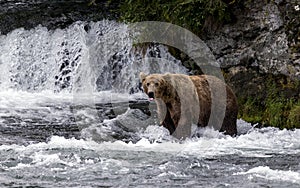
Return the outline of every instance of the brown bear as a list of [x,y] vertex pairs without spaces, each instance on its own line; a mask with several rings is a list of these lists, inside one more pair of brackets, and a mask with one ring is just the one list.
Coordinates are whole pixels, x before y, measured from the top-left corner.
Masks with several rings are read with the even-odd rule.
[[183,138],[191,136],[191,125],[195,124],[201,127],[211,126],[220,131],[232,136],[237,134],[237,129],[236,125],[238,110],[238,103],[235,95],[228,85],[218,78],[210,75],[199,75],[191,76],[180,74],[153,74],[147,75],[141,71],[140,78],[144,91],[148,96],[150,100],[155,100],[157,107],[157,111],[159,124],[167,128],[172,135],[178,138]]

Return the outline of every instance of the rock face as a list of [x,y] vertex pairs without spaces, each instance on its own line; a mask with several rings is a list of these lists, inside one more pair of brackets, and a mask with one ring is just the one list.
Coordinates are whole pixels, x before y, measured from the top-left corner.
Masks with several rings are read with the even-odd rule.
[[[239,99],[240,105],[240,116],[250,121],[273,126],[283,127],[287,126],[290,122],[300,122],[299,116],[300,112],[299,102],[300,98],[300,9],[300,1],[296,0],[279,0],[271,1],[252,0],[240,2],[237,6],[232,7],[235,21],[224,25],[216,32],[207,36],[206,42],[212,50],[224,72],[225,78],[233,87]],[[299,123],[294,123],[291,127],[299,127]],[[288,118],[293,116],[299,118],[292,120]],[[273,116],[277,116],[279,120],[274,120]]]
[[[300,58],[299,54],[300,36],[300,12],[297,8],[296,0],[288,2],[286,1],[272,1],[266,4],[266,1],[254,0],[252,1],[246,1],[238,7],[234,7],[234,12],[236,19],[236,23],[227,24],[207,40],[207,44],[212,50],[216,56],[222,68],[227,69],[233,74],[239,72],[238,69],[255,69],[260,73],[283,74],[295,78],[300,78]],[[300,2],[298,1],[299,6],[300,6]]]
[[89,5],[90,0],[78,0],[74,1],[66,0],[10,0],[8,1],[0,1],[0,34],[6,34],[14,29],[22,27],[26,29],[30,29],[35,27],[40,24],[48,28],[48,29],[63,28],[68,26],[76,21],[96,21],[100,20],[104,18],[116,18],[117,15],[109,11],[114,9],[117,5],[111,3],[109,4],[104,1],[97,1],[97,3]]

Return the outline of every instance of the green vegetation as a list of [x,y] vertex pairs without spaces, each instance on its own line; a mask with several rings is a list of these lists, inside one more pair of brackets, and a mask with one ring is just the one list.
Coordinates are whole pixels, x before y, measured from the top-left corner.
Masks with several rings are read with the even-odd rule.
[[230,15],[231,15],[229,6],[237,2],[234,0],[229,0],[225,1],[221,0],[175,0],[171,1],[159,0],[125,0],[120,2],[119,0],[110,0],[109,3],[114,3],[119,2],[120,4],[118,12],[120,13],[120,17],[122,21],[130,22],[151,21],[158,21],[169,22],[183,27],[190,30],[196,34],[200,34],[203,29],[211,28],[214,27],[220,23],[230,20]]
[[284,77],[277,79],[273,77],[267,77],[266,80],[266,85],[263,87],[266,91],[265,96],[261,95],[263,94],[258,92],[256,97],[250,97],[245,100],[245,96],[239,98],[240,109],[239,113],[239,117],[249,122],[254,123],[258,123],[264,126],[272,126],[280,128],[289,128],[287,129],[296,128],[300,128],[300,103],[299,96],[291,95],[292,94],[299,93],[299,87],[300,81],[288,79],[288,82],[283,82]]
[[300,126],[300,102],[298,99],[298,103],[293,105],[292,109],[290,111],[288,118],[288,126],[290,127],[294,127],[299,128]]

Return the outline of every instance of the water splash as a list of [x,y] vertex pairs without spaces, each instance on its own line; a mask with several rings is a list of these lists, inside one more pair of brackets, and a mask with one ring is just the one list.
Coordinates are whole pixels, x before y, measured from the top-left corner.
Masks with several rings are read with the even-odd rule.
[[[44,90],[49,90],[59,92],[63,90],[71,92],[77,92],[113,90],[119,92],[135,92],[138,87],[138,75],[140,71],[155,73],[171,72],[178,73],[187,73],[187,70],[182,66],[180,61],[177,60],[169,54],[167,48],[160,45],[151,46],[146,52],[144,59],[142,53],[132,50],[133,46],[131,38],[127,29],[127,25],[113,21],[103,20],[103,21],[87,23],[83,22],[77,22],[65,29],[57,29],[53,31],[41,26],[39,26],[31,30],[17,29],[6,35],[0,36],[0,71],[1,69],[0,83],[3,90],[10,89],[33,92],[40,92]],[[164,61],[153,61],[153,59],[160,59]]]

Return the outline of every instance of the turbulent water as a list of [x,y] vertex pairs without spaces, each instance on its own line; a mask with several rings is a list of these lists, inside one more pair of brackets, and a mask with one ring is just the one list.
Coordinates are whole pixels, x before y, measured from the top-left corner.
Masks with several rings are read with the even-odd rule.
[[162,62],[146,62],[138,52],[132,50],[132,42],[128,34],[126,25],[111,21],[104,21],[93,23],[78,22],[65,29],[50,31],[42,27],[38,27],[31,30],[18,29],[0,37],[0,187],[300,187],[300,130],[281,130],[274,128],[257,129],[244,121],[238,119],[238,136],[230,137],[210,129],[194,129],[201,136],[179,141],[170,136],[167,130],[157,125],[155,114],[155,105],[147,101],[145,95],[139,91],[138,76],[139,71],[152,72],[165,72],[188,73],[178,60],[171,56],[163,46],[157,45],[147,50],[146,56],[166,59]]

